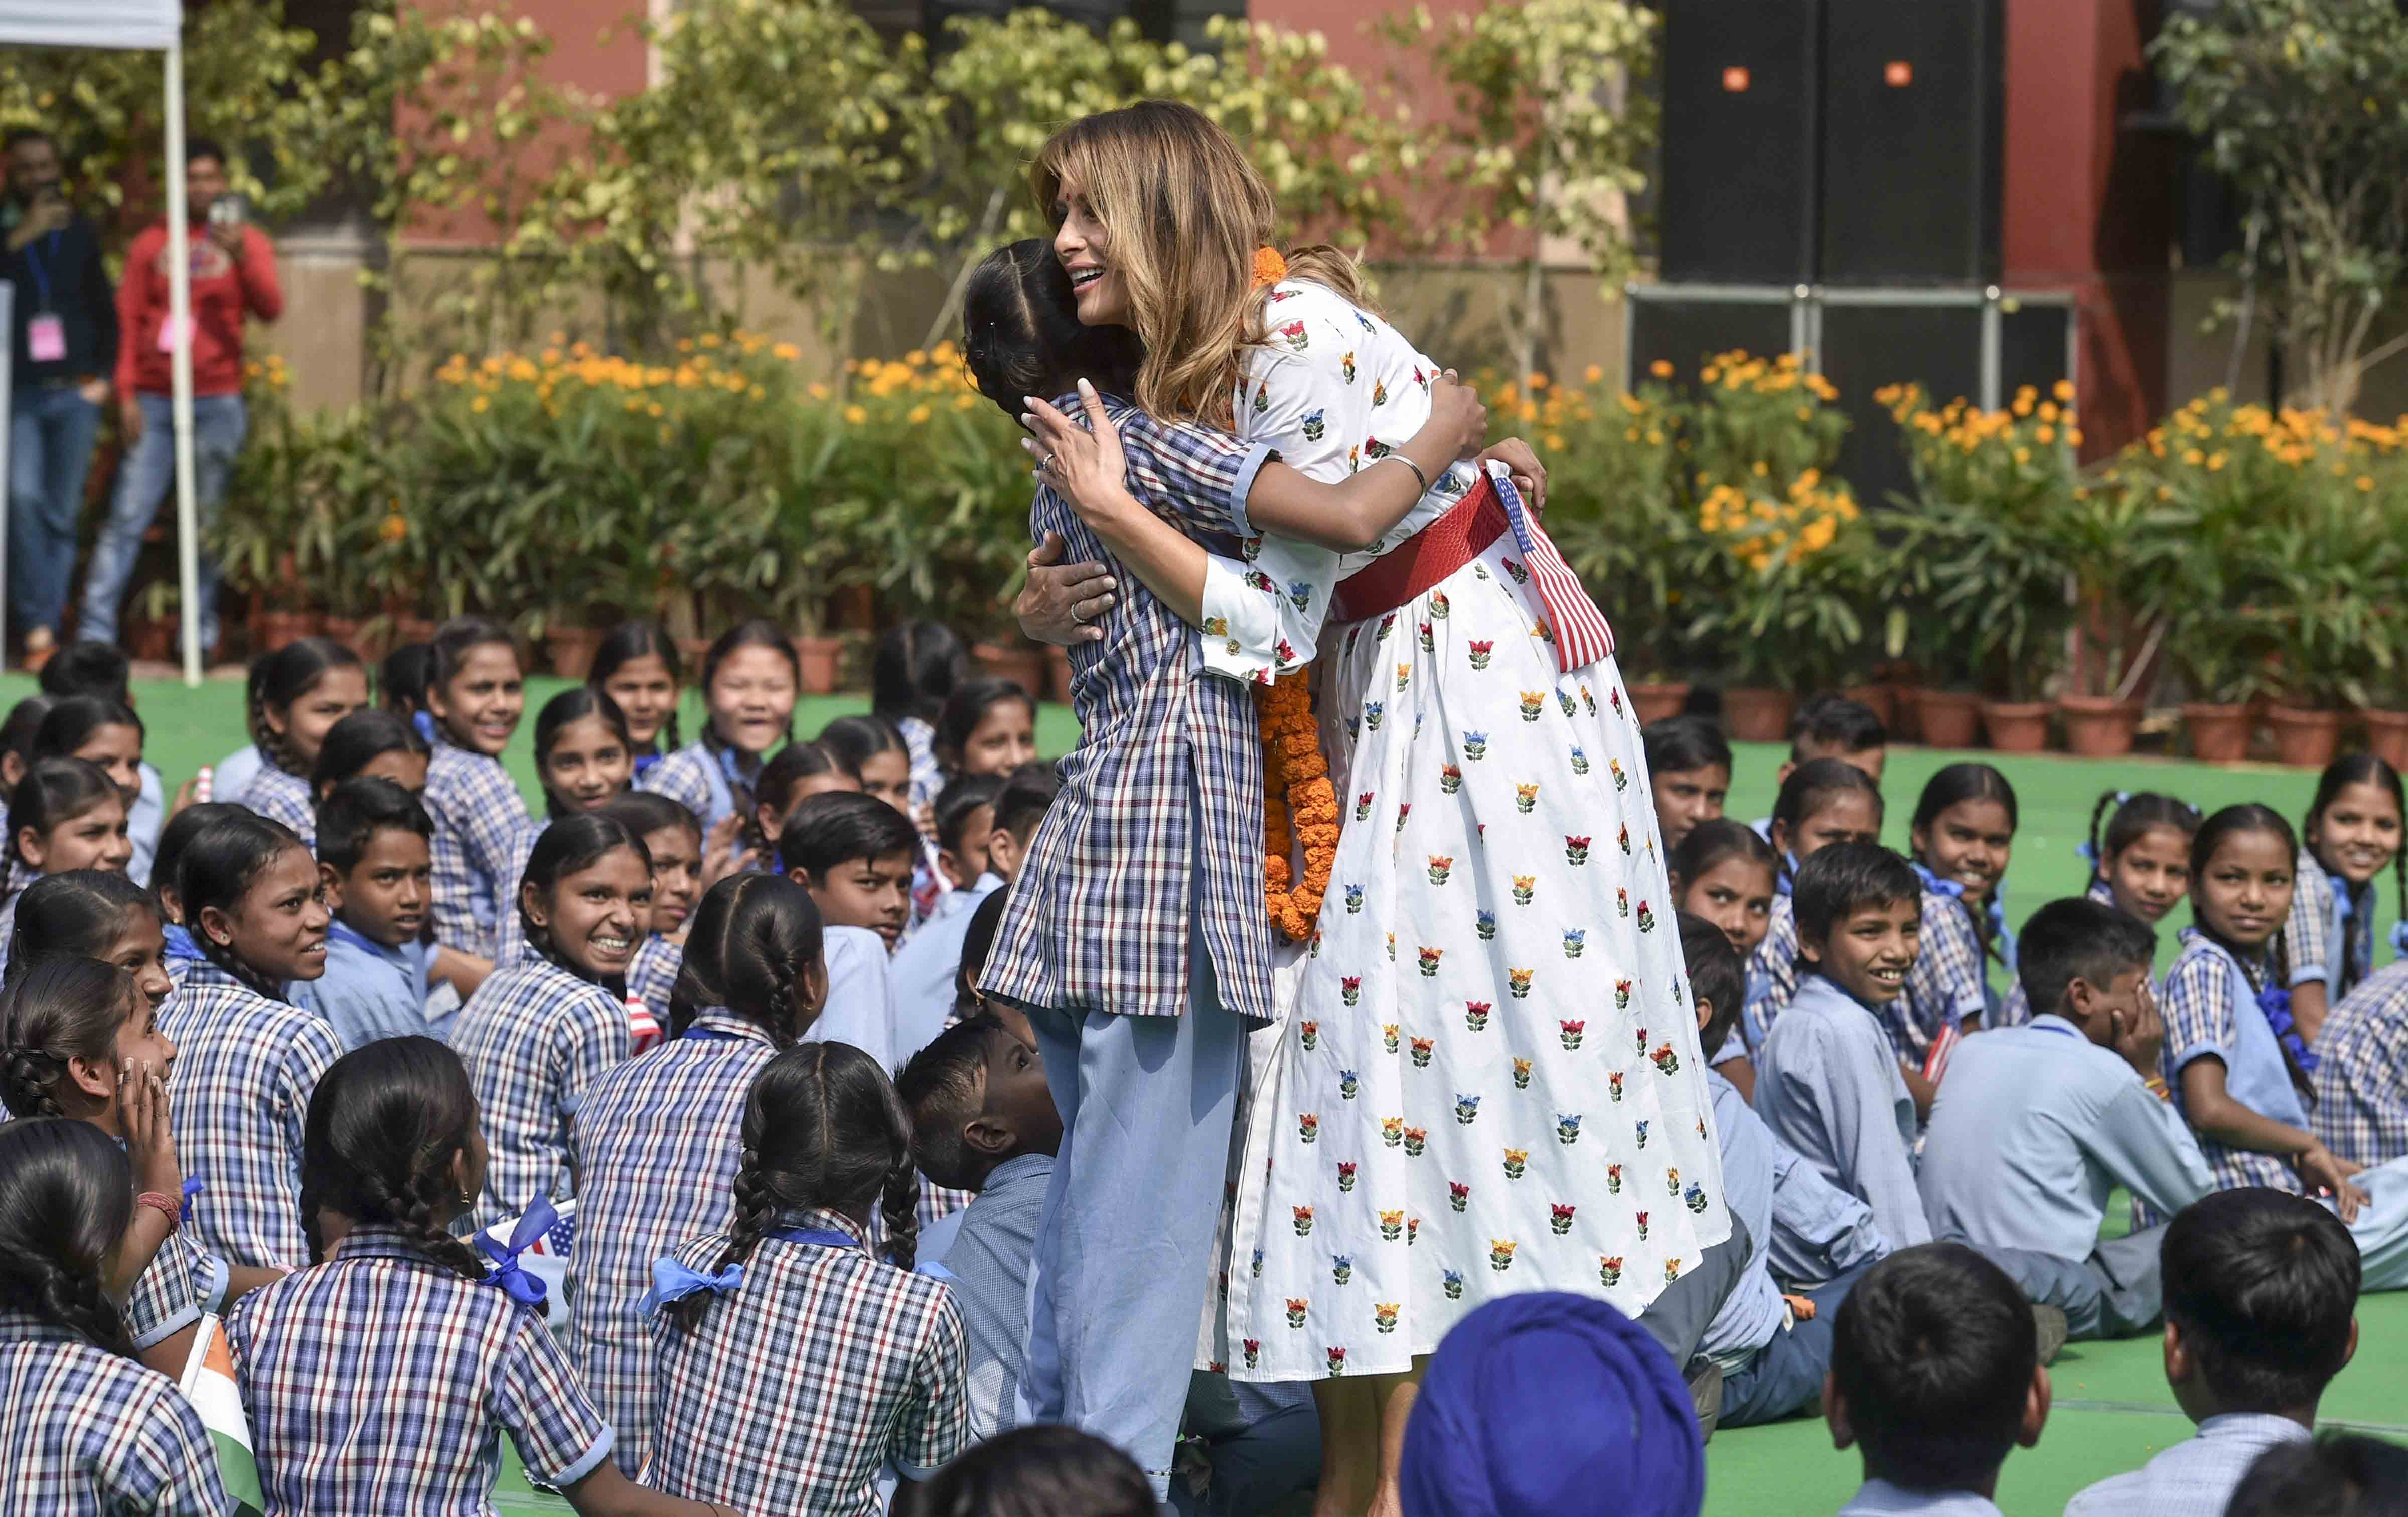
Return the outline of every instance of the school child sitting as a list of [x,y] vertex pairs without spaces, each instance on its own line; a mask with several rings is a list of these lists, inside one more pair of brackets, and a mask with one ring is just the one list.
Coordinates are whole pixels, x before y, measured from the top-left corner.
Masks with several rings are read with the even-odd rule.
[[698,680],[707,714],[699,738],[666,754],[642,775],[638,787],[676,799],[698,818],[715,848],[723,846],[723,826],[732,835],[752,813],[751,788],[770,750],[790,738],[793,709],[800,686],[800,665],[786,632],[770,622],[755,620],[724,631],[705,653]]
[[952,690],[971,679],[973,667],[967,645],[952,628],[939,622],[921,621],[891,626],[882,633],[874,649],[871,670],[873,714],[893,725],[905,740],[909,754],[910,807],[916,817],[933,807],[945,780],[934,750],[935,724]]
[[2333,1433],[2305,1443],[2280,1442],[2258,1456],[2233,1493],[2224,1517],[2383,1517],[2408,1510],[2408,1449],[2370,1436]]
[[222,795],[292,829],[308,845],[314,845],[314,798],[308,780],[327,733],[343,718],[366,707],[369,696],[366,670],[353,651],[328,637],[303,637],[252,660],[247,686],[247,723],[260,762],[242,789],[223,788]]
[[0,966],[9,950],[17,902],[25,889],[50,873],[83,870],[126,872],[131,854],[122,793],[97,764],[79,758],[55,757],[36,761],[18,782],[7,805],[7,863],[12,889],[5,905],[0,905]]
[[1960,1243],[1929,1243],[1893,1254],[1869,1270],[1838,1310],[1825,1413],[1836,1449],[1862,1446],[1865,1481],[1839,1517],[1998,1517],[1995,1494],[2000,1470],[2014,1447],[2036,1447],[2047,1420],[2052,1386],[2041,1360],[2033,1312],[2018,1288],[1997,1266]]
[[743,1100],[752,1079],[778,1052],[810,1034],[825,990],[820,916],[803,889],[784,878],[754,872],[733,876],[712,887],[697,913],[681,973],[675,1036],[660,1050],[606,1070],[585,1092],[569,1136],[580,1188],[576,1239],[567,1278],[569,1342],[589,1393],[618,1433],[613,1455],[624,1470],[638,1471],[652,1450],[653,1360],[651,1328],[638,1308],[655,1259],[698,1235],[725,1228],[733,1219],[728,1190],[740,1162]]
[[1733,768],[1731,749],[1718,725],[1702,717],[1684,714],[1661,719],[1646,725],[1641,732],[1643,755],[1648,766],[1653,804],[1665,850],[1676,850],[1693,828],[1704,822],[1722,819]]
[[342,784],[318,809],[318,872],[333,919],[328,928],[324,974],[308,988],[303,1000],[332,1025],[348,1052],[380,1038],[417,1034],[442,1037],[452,1016],[429,1021],[429,965],[435,949],[423,939],[430,897],[432,823],[418,799],[391,780],[364,778]]
[[1014,1399],[1027,1336],[1026,1288],[1031,1256],[1062,1128],[1038,1051],[991,1018],[977,1017],[948,1029],[913,1057],[896,1084],[898,1095],[910,1114],[914,1156],[924,1177],[941,1186],[975,1193],[940,1263],[968,1332],[969,1436],[981,1441],[1016,1424]]
[[1756,1109],[1776,1138],[1801,1156],[1828,1181],[1868,1204],[1884,1239],[1896,1248],[1925,1242],[1931,1237],[1913,1169],[1915,1108],[1885,1029],[1884,1012],[1900,995],[1919,954],[1923,892],[1907,861],[1874,842],[1845,842],[1819,850],[1799,869],[1793,893],[1800,959],[1806,970],[1794,999],[1758,1050]]
[[1096,1437],[1062,1424],[1038,1424],[981,1442],[924,1482],[906,1486],[896,1496],[893,1517],[946,1517],[964,1512],[1075,1512],[1083,1517],[1155,1517],[1161,1510],[1142,1471],[1126,1454]]
[[[1710,1064],[1738,1022],[1744,984],[1741,961],[1719,927],[1684,912],[1679,920],[1690,992],[1696,1007],[1722,1156],[1726,1196],[1746,1227],[1751,1250],[1738,1286],[1708,1324],[1698,1352],[1721,1370],[1718,1425],[1743,1426],[1779,1420],[1815,1406],[1828,1364],[1833,1315],[1859,1274],[1885,1251],[1870,1211],[1858,1199],[1836,1189],[1776,1140],[1729,1081]],[[1776,1272],[1784,1279],[1822,1282],[1811,1290],[1788,1295],[1775,1282]]]
[[2327,1014],[2372,972],[2377,903],[2375,878],[2387,867],[2393,872],[2403,912],[2408,910],[2408,853],[2402,851],[2403,812],[2408,810],[2401,776],[2386,760],[2370,753],[2354,753],[2336,760],[2323,771],[2301,830],[2292,906],[2283,928],[2279,956],[2286,967],[2293,1014],[2304,1041],[2316,1044]]
[[483,1183],[478,1102],[459,1059],[439,1041],[414,1037],[381,1040],[347,1054],[324,1074],[308,1106],[301,1168],[312,1258],[321,1261],[246,1297],[225,1320],[266,1509],[272,1512],[489,1511],[507,1430],[532,1477],[561,1489],[579,1513],[652,1517],[721,1517],[703,1506],[633,1486],[609,1459],[614,1433],[580,1389],[566,1354],[541,1319],[542,1289],[511,1256],[490,1271],[466,1241],[446,1230]]
[[1984,763],[1948,765],[1934,775],[1919,796],[1910,830],[1911,862],[1923,884],[1924,928],[1922,952],[1902,995],[1888,1009],[1888,1026],[1920,1113],[1928,1118],[1936,1087],[1960,1035],[1993,1019],[2000,999],[1990,991],[1985,966],[1992,956],[2012,966],[2014,946],[2000,899],[2018,818],[2015,793],[2000,770]]
[[897,1009],[890,956],[902,933],[909,909],[908,893],[920,837],[908,819],[890,804],[860,793],[829,793],[813,797],[796,810],[780,838],[780,853],[791,880],[807,887],[823,918],[829,988],[821,1023],[823,1038],[852,1044],[890,1068],[896,1053]]
[[2311,1131],[2341,1160],[2371,1168],[2408,1155],[2408,960],[2384,967],[2352,990],[2328,1018],[2317,1041]]
[[183,853],[201,834],[221,821],[251,816],[247,808],[222,802],[201,802],[186,807],[163,826],[154,858],[155,878],[151,887],[163,922],[164,955],[170,980],[179,987],[190,965],[203,956],[185,921],[177,879]]
[[633,773],[639,780],[666,753],[681,747],[677,713],[683,677],[682,662],[673,638],[657,623],[631,620],[615,625],[599,642],[587,676],[587,685],[613,698],[626,718],[634,746]]
[[[131,710],[136,704],[131,683],[130,658],[113,643],[86,638],[68,644],[40,668],[38,675],[40,692],[57,702],[82,696],[97,697]],[[139,884],[152,884],[155,847],[165,815],[165,793],[158,769],[136,753],[134,766],[135,777],[129,788],[127,810],[132,856],[126,872]]]
[[926,917],[908,935],[893,957],[899,1018],[897,1057],[905,1062],[947,1024],[953,1001],[953,978],[959,963],[961,939],[980,901],[1008,881],[992,869],[989,860],[997,801],[1006,782],[1000,776],[964,776],[946,784],[936,804],[937,870],[949,888],[935,897]]
[[[804,1044],[781,1054],[755,1078],[746,1099],[732,1228],[695,1239],[656,1264],[646,1308],[656,1314],[655,1479],[662,1489],[752,1512],[813,1512],[834,1517],[873,1517],[883,1509],[877,1478],[888,1463],[915,1480],[953,1458],[968,1445],[967,1332],[948,1284],[913,1272],[918,1178],[910,1158],[910,1123],[884,1073],[861,1050],[834,1042]],[[878,1255],[867,1243],[873,1208],[885,1226]]]
[[[1668,876],[1676,909],[1701,917],[1721,929],[1745,966],[1768,936],[1778,888],[1779,860],[1770,844],[1746,826],[1724,817],[1698,822],[1666,857]],[[1743,1038],[1736,1036],[1725,1039],[1718,1052],[1706,1055],[1744,1099],[1753,1099],[1755,1070]]]
[[223,1489],[210,1433],[172,1380],[142,1364],[106,1279],[109,1261],[137,1221],[134,1169],[126,1152],[92,1123],[51,1120],[13,1122],[0,1127],[0,1296],[10,1304],[0,1314],[0,1469],[7,1469],[12,1508],[27,1511],[155,1514],[159,1517],[221,1517],[236,1510]]
[[1885,809],[1880,791],[1861,770],[1838,759],[1817,759],[1799,766],[1782,785],[1771,822],[1770,840],[1780,861],[1766,930],[1750,963],[1747,1003],[1741,1028],[1749,1052],[1759,1052],[1773,1023],[1799,988],[1799,940],[1793,898],[1794,881],[1803,864],[1822,849],[1845,840],[1878,844]]
[[2146,1328],[2159,1314],[2158,1227],[2103,1243],[2098,1237],[2111,1190],[2121,1184],[2160,1214],[2171,1215],[2214,1189],[2214,1180],[2186,1124],[2168,1101],[2158,1062],[2164,1036],[2150,985],[2156,937],[2146,925],[2110,906],[2079,897],[2049,903],[2028,919],[2019,940],[2018,966],[2041,1012],[2030,1023],[1964,1040],[1942,1086],[1926,1136],[1918,1183],[1934,1236],[1972,1243],[2006,1268],[2032,1299],[2063,1309],[2073,1338],[2124,1336]]
[[309,773],[310,791],[316,802],[322,802],[339,783],[363,775],[391,780],[414,795],[423,795],[432,750],[427,740],[406,716],[380,708],[371,708],[347,715],[325,733]]
[[425,694],[425,733],[433,748],[423,801],[435,825],[432,917],[437,940],[466,959],[483,962],[473,974],[494,966],[500,917],[516,909],[517,877],[512,873],[516,840],[529,819],[517,784],[499,762],[523,713],[524,698],[521,660],[515,639],[498,624],[475,616],[449,621],[437,632]]
[[[601,813],[622,823],[642,840],[652,866],[653,894],[649,926],[629,963],[625,984],[631,1003],[640,1002],[659,1028],[669,1027],[674,986],[680,971],[682,941],[702,893],[704,839],[699,820],[681,803],[666,795],[640,790],[621,793],[601,807]],[[725,872],[740,872],[740,861]]]
[[751,866],[781,873],[775,855],[775,843],[796,809],[813,795],[832,791],[862,791],[860,779],[841,766],[834,755],[816,742],[793,742],[779,750],[764,766],[753,785],[752,825],[744,830],[740,843],[752,856]]
[[[1885,771],[1887,730],[1876,712],[1862,703],[1841,694],[1826,693],[1802,703],[1791,718],[1787,733],[1790,752],[1776,773],[1776,787],[1783,785],[1796,769],[1817,759],[1835,759],[1860,769],[1878,788]],[[1770,838],[1770,817],[1751,823],[1760,836]]]
[[2165,1375],[2182,1410],[2198,1424],[2198,1436],[2158,1453],[2144,1467],[2092,1484],[2069,1502],[2065,1517],[2121,1517],[2133,1512],[2220,1512],[2254,1460],[2271,1447],[2309,1441],[2323,1390],[2353,1357],[2358,1338],[2355,1309],[2361,1281],[2359,1252],[2342,1224],[2327,1209],[2301,1197],[2255,1186],[2214,1193],[2186,1207],[2165,1230],[2162,1246]]
[[[2201,820],[2198,809],[2174,797],[2157,793],[2103,792],[2094,808],[2086,841],[2078,851],[2093,871],[2085,897],[2115,908],[2154,929],[2188,893],[2190,845]],[[2032,1014],[2027,991],[2019,980],[2010,990],[1994,1025],[2017,1026],[2029,1023]]]

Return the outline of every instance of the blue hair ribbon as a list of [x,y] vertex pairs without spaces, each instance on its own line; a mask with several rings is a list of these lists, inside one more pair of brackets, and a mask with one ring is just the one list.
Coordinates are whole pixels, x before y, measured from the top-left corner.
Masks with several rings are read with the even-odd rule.
[[652,1267],[653,1284],[639,1300],[638,1310],[647,1320],[655,1316],[665,1306],[702,1291],[728,1294],[740,1288],[745,1275],[742,1264],[731,1264],[713,1274],[699,1273],[669,1255],[657,1258]]
[[179,1223],[191,1222],[194,1199],[205,1191],[205,1183],[197,1178],[186,1178],[180,1185]]
[[531,1309],[542,1305],[548,1293],[544,1281],[523,1269],[519,1257],[543,1238],[560,1222],[557,1210],[549,1199],[538,1199],[514,1224],[507,1245],[496,1244],[488,1234],[479,1233],[476,1244],[495,1265],[480,1283],[499,1288],[514,1301]]
[[2292,995],[2288,989],[2270,985],[2258,993],[2258,1004],[2270,1027],[2302,1073],[2312,1075],[2317,1070],[2319,1059],[2308,1047],[2298,1028],[2292,1011]]
[[437,723],[430,712],[421,710],[411,714],[411,725],[431,747],[437,744],[438,738]]

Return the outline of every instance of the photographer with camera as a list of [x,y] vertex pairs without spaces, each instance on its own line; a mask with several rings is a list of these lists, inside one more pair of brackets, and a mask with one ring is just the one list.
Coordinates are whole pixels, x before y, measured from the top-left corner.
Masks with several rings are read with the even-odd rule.
[[62,189],[62,155],[53,138],[36,128],[9,131],[0,150],[5,158],[7,194],[0,202],[0,278],[13,284],[8,466],[7,605],[29,663],[38,665],[55,647],[73,570],[79,515],[118,348],[118,319],[94,223],[75,210]]
[[[271,240],[249,220],[243,199],[228,191],[227,158],[216,142],[194,137],[186,150],[191,307],[190,332],[197,516],[204,534],[213,526],[232,467],[246,437],[248,419],[243,397],[245,317],[274,322],[283,307]],[[127,445],[108,512],[87,572],[79,637],[114,641],[120,608],[143,537],[174,482],[172,357],[179,336],[169,312],[168,230],[163,221],[137,235],[129,251],[117,303],[121,327],[115,379]],[[199,635],[205,650],[217,642],[217,564],[205,549],[200,554]]]

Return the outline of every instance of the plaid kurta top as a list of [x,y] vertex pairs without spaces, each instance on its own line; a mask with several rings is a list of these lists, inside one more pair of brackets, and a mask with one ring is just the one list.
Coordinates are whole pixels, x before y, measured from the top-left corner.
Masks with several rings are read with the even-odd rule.
[[2320,1066],[2313,1078],[2317,1099],[2312,1113],[2312,1131],[2335,1155],[2369,1168],[2408,1154],[2408,960],[2383,967],[2349,993],[2329,1014],[2315,1045]]
[[535,847],[550,825],[549,817],[537,817],[523,823],[516,834],[495,903],[493,963],[498,967],[515,964],[529,955],[523,918],[519,909],[520,887]]
[[1748,1053],[1759,1053],[1775,1020],[1795,997],[1799,984],[1798,930],[1792,895],[1784,890],[1775,894],[1769,911],[1767,933],[1747,966],[1746,995],[1741,1026]]
[[612,1432],[580,1390],[568,1360],[542,1319],[497,1288],[471,1281],[415,1249],[393,1229],[368,1228],[348,1234],[326,1265],[293,1274],[242,1298],[225,1320],[239,1388],[250,1414],[257,1467],[270,1517],[342,1513],[488,1514],[500,1464],[499,1434],[509,1430],[530,1474],[553,1485],[574,1484],[609,1455]]
[[650,935],[635,949],[624,979],[629,995],[646,1003],[665,1034],[669,1024],[669,1003],[681,965],[683,947],[655,933]]
[[490,959],[495,954],[497,913],[514,897],[515,880],[509,876],[518,835],[529,821],[522,794],[503,766],[494,759],[458,748],[445,738],[438,726],[422,800],[435,825],[431,843],[431,915],[437,940],[461,952]]
[[725,1231],[733,1216],[732,1183],[740,1162],[742,1113],[752,1081],[776,1054],[767,1034],[742,1018],[717,1008],[700,1013],[686,1036],[606,1071],[587,1090],[571,1134],[580,1182],[578,1244],[571,1255],[567,1288],[569,1339],[588,1391],[618,1434],[614,1454],[623,1470],[638,1470],[650,1448],[655,1373],[652,1328],[638,1310],[655,1259],[702,1234]]
[[222,1311],[230,1277],[227,1265],[180,1229],[169,1234],[136,1281],[125,1302],[123,1314],[136,1348],[147,1350],[196,1323],[205,1312]]
[[[745,1265],[741,1287],[711,1298],[691,1332],[663,1317],[655,1322],[659,1367],[652,1484],[671,1495],[724,1503],[744,1512],[811,1513],[815,1517],[878,1517],[878,1470],[889,1461],[927,1470],[953,1459],[968,1444],[967,1332],[948,1288],[937,1280],[894,1268],[858,1248],[764,1238]],[[727,1238],[715,1235],[689,1241],[677,1257],[697,1272],[715,1272]],[[809,1210],[788,1220],[792,1225],[861,1237],[860,1226],[832,1211]]]
[[[692,812],[704,835],[733,811],[738,801],[719,750],[701,737],[663,757],[638,780],[635,788],[675,799]],[[756,775],[760,762],[754,759],[749,766]]]
[[2373,882],[2352,888],[2344,877],[2329,871],[2311,851],[2302,847],[2296,856],[2293,903],[2280,936],[2276,962],[2286,972],[2286,984],[2295,986],[2314,980],[2327,986],[2329,1008],[2337,1004],[2372,971],[2377,899]]
[[1960,899],[1926,888],[1921,894],[1920,944],[1916,960],[1907,976],[1902,994],[1886,1007],[1883,1021],[1901,1061],[1920,1069],[1942,1028],[1986,1010],[1986,984],[1982,950],[1971,911]]
[[315,844],[315,809],[308,781],[282,769],[274,761],[263,757],[263,763],[237,801],[262,816],[290,827],[314,853]]
[[480,1229],[523,1211],[538,1199],[564,1200],[573,1194],[568,1160],[570,1122],[591,1082],[631,1055],[631,1032],[624,1004],[608,990],[540,957],[494,970],[463,1009],[452,1029],[452,1042],[471,1075],[490,1158],[484,1191],[471,1212],[454,1224],[456,1230]]
[[161,1029],[177,1046],[171,1126],[185,1175],[205,1184],[192,1206],[194,1240],[235,1265],[298,1268],[309,1262],[299,1209],[300,1168],[306,1110],[313,1086],[344,1050],[332,1027],[311,1012],[260,995],[206,959],[192,961],[158,1017]]
[[[2254,990],[2264,987],[2271,968],[2264,960],[2240,960],[2192,926],[2179,932],[2184,950],[2168,974],[2158,1001],[2165,1030],[2161,1062],[2173,1104],[2189,1119],[2182,1078],[2183,1068],[2197,1056],[2214,1056],[2226,1065],[2228,1095],[2248,1106],[2249,1079],[2272,1072],[2235,1067],[2247,1047],[2243,1030],[2243,1019],[2263,1019],[2258,1006],[2236,1001],[2231,967],[2238,962]],[[2274,1154],[2229,1147],[2195,1129],[2218,1189],[2263,1186],[2297,1195],[2301,1187],[2291,1166]],[[2136,1217],[2146,1218],[2143,1226],[2166,1220],[2136,1203]],[[2285,1115],[2259,1111],[2281,1122]]]
[[194,1408],[165,1375],[99,1348],[66,1329],[18,1312],[0,1313],[0,1494],[8,1511],[51,1517],[229,1517],[237,1510],[222,1486],[213,1443]]
[[[1246,683],[1203,673],[1195,631],[1109,554],[1097,537],[1051,488],[1039,488],[1031,510],[1031,536],[1062,535],[1068,562],[1106,562],[1120,582],[1119,602],[1099,619],[1105,637],[1071,647],[1072,699],[1082,729],[1079,744],[1060,765],[1061,790],[1039,825],[1005,911],[982,984],[986,992],[1030,1006],[1173,1016],[1188,1008],[1190,932],[1202,932],[1226,1006],[1257,1021],[1272,1017],[1269,924],[1263,907],[1263,766],[1253,694]],[[1225,529],[1269,450],[1201,426],[1160,423],[1117,399],[1107,401],[1122,436],[1131,494],[1216,552],[1234,557],[1240,546]]]

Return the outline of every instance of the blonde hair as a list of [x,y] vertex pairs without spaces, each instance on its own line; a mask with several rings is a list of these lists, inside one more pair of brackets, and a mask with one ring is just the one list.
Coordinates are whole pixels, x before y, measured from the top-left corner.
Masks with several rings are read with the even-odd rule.
[[[1039,207],[1057,226],[1061,185],[1067,179],[1078,185],[1109,235],[1109,260],[1129,290],[1134,327],[1145,349],[1134,398],[1157,417],[1189,417],[1230,428],[1246,350],[1263,342],[1267,292],[1252,289],[1254,252],[1269,241],[1277,206],[1270,187],[1226,132],[1189,106],[1150,99],[1085,118],[1057,131],[1039,151],[1029,175]],[[1354,259],[1336,248],[1315,246],[1287,254],[1289,278],[1318,281],[1360,305],[1362,283]]]

